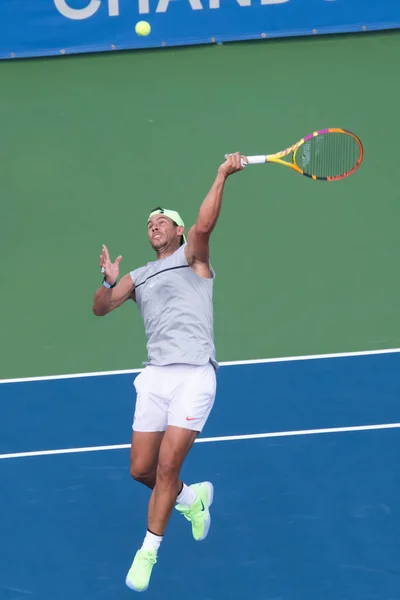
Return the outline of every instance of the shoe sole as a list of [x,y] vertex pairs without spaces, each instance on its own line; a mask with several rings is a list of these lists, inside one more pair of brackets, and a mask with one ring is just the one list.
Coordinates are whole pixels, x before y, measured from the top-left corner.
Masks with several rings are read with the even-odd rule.
[[148,585],[144,588],[139,589],[134,586],[128,579],[127,577],[125,582],[127,586],[127,587],[136,592],[143,592],[147,590],[148,589]]
[[209,495],[209,499],[207,509],[207,514],[205,524],[205,528],[204,533],[202,537],[197,539],[196,541],[203,541],[207,536],[210,528],[211,522],[211,516],[209,511],[209,507],[212,505],[214,496],[214,488],[212,483],[210,482],[204,482],[204,483],[208,488]]

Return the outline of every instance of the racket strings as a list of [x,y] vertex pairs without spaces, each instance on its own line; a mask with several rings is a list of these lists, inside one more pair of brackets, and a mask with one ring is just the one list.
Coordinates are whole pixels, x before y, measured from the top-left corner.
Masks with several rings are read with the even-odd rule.
[[338,132],[331,132],[326,134],[316,136],[306,141],[296,154],[296,161],[299,167],[303,170],[305,174],[319,178],[325,178],[338,177],[350,172],[356,165],[360,158],[361,151],[358,141],[349,134]]

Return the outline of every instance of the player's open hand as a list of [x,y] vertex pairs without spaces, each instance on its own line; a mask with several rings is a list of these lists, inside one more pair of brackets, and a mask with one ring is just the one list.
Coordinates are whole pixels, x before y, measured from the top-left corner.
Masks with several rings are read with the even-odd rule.
[[103,243],[102,247],[102,251],[100,257],[100,266],[103,273],[107,282],[112,285],[117,281],[119,274],[119,266],[122,259],[122,255],[117,257],[114,263],[111,262],[109,254],[107,247]]
[[232,154],[226,155],[226,161],[219,167],[218,172],[226,177],[230,175],[239,171],[243,170],[245,162],[247,164],[247,157],[243,156],[238,152]]

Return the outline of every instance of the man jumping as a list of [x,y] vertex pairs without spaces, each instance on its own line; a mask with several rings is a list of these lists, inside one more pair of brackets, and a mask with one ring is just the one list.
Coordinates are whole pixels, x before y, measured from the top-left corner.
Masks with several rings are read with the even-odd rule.
[[198,434],[202,431],[212,409],[216,393],[216,370],[218,366],[215,356],[213,328],[213,286],[215,274],[209,261],[209,240],[220,213],[225,182],[230,175],[243,169],[246,158],[237,153],[229,156],[219,169],[212,187],[201,205],[195,225],[190,228],[186,241],[183,221],[177,212],[159,207],[150,212],[147,225],[149,241],[156,254],[156,260],[128,273],[117,283],[122,255],[111,263],[107,247],[103,245],[99,263],[105,280],[94,296],[93,311],[96,316],[104,316],[130,299],[135,301],[143,317],[147,342],[148,359],[143,370],[135,379],[136,401],[130,457],[130,469],[132,477],[152,490],[148,510],[147,533],[126,577],[127,587],[139,592],[147,590],[160,545],[174,505],[179,512],[191,523],[193,536],[196,541],[204,540],[208,533],[211,521],[210,512],[214,491],[211,482],[196,483],[188,486],[179,479],[181,467]]

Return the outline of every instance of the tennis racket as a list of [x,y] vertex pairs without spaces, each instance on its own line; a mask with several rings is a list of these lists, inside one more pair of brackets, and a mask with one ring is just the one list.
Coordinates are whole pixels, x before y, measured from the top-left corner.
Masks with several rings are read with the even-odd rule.
[[[335,181],[343,179],[353,174],[361,164],[363,157],[363,146],[358,137],[349,131],[339,128],[332,128],[315,131],[305,137],[289,148],[271,155],[262,155],[248,156],[248,164],[275,163],[289,167],[301,174],[314,180]],[[289,160],[282,159],[289,156]],[[246,166],[245,162],[241,163]]]

